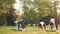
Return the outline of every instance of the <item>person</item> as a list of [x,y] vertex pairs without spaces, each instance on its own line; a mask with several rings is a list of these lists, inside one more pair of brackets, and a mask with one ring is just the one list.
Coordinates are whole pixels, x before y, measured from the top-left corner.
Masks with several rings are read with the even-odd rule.
[[24,19],[20,19],[20,23],[22,27],[22,31],[25,31],[26,27],[25,24],[25,20]]
[[43,27],[46,29],[44,21],[41,21],[39,24],[39,28],[43,29]]
[[56,29],[56,26],[55,19],[53,16],[50,20],[49,24],[51,28],[52,31],[53,27]]
[[15,23],[15,29],[18,30],[18,20],[16,20]]

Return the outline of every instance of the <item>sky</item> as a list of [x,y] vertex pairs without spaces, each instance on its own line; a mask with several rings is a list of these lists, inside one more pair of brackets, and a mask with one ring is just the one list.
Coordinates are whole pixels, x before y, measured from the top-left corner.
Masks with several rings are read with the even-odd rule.
[[15,2],[14,7],[16,10],[17,12],[19,10],[20,11],[20,15],[24,14],[23,13],[22,6],[23,8],[23,3],[19,0],[15,0],[16,4]]

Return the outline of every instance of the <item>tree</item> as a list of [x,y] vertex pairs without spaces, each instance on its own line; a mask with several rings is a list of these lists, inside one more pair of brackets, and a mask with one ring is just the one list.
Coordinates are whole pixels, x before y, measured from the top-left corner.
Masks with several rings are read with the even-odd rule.
[[[3,25],[7,25],[7,21],[6,14],[8,12],[8,8],[12,8],[12,6],[15,1],[16,0],[0,0],[0,18],[1,16],[0,20],[1,24],[0,25],[2,24]],[[3,19],[2,20],[2,18],[3,18]]]
[[50,5],[48,0],[34,0],[33,2],[30,0],[25,0],[24,6],[23,7],[24,13],[23,17],[26,19],[27,19],[32,23],[38,23],[40,19],[41,18],[47,16],[48,16],[46,9],[47,8],[49,8],[49,4]]

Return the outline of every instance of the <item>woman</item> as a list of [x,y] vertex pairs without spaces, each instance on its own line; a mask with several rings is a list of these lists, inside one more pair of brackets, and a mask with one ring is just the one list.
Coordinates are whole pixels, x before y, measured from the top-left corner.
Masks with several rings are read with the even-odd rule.
[[53,16],[50,20],[49,24],[51,28],[52,31],[53,27],[57,30],[58,30],[58,28],[56,24],[55,18]]
[[39,28],[44,29],[42,28],[46,29],[45,24],[44,20],[43,22],[42,20],[39,24]]

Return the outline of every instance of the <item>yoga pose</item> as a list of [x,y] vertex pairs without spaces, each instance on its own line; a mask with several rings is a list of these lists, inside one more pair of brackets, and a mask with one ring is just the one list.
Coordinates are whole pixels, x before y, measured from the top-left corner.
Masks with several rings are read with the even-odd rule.
[[45,24],[44,20],[43,22],[42,20],[39,24],[39,28],[44,29],[42,28],[46,29]]
[[55,18],[53,16],[50,20],[49,24],[51,28],[51,30],[53,30],[53,26],[57,31],[58,29],[57,24]]

